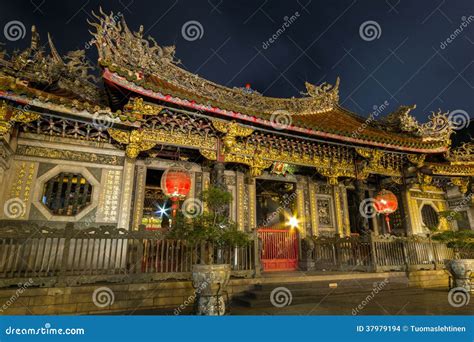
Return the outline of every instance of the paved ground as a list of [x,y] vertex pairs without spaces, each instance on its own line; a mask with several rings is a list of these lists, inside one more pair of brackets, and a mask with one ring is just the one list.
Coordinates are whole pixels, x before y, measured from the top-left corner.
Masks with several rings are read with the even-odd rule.
[[[450,305],[448,301],[448,291],[445,288],[441,289],[426,289],[422,291],[405,290],[389,291],[382,291],[363,305],[368,294],[360,293],[349,295],[329,295],[318,303],[311,303],[296,305],[292,305],[282,308],[259,308],[255,309],[249,308],[231,308],[231,315],[350,315],[354,314],[363,315],[472,315],[474,312],[474,298],[468,305],[457,308]],[[362,305],[362,309],[357,310],[358,305]]]
[[[458,308],[451,306],[448,301],[448,292],[446,288],[441,289],[426,289],[421,291],[412,289],[389,291],[382,291],[375,295],[374,299],[368,300],[364,306],[363,303],[369,293],[360,293],[348,295],[329,295],[319,302],[296,305],[290,305],[283,308],[270,307],[266,308],[247,308],[231,306],[229,314],[232,315],[353,315],[353,310],[357,309],[358,305],[363,305],[363,308],[354,313],[361,315],[472,315],[474,312],[474,299],[471,300],[469,304]],[[123,312],[117,314],[150,315],[173,315],[173,310],[139,310],[132,313]]]

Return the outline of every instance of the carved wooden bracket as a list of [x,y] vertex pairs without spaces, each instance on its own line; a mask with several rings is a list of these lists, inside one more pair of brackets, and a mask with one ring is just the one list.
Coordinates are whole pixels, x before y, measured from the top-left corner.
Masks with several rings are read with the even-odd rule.
[[451,180],[452,184],[458,187],[461,193],[464,194],[467,192],[469,183],[470,181],[468,177],[452,177]]
[[8,133],[15,123],[27,123],[40,119],[40,114],[29,111],[26,106],[23,108],[17,108],[9,106],[5,101],[0,101],[0,137],[4,136]]
[[148,150],[152,148],[156,145],[156,142],[145,140],[145,135],[143,131],[139,130],[127,131],[123,131],[111,128],[109,128],[108,131],[109,135],[116,141],[123,144],[127,145],[126,150],[126,155],[131,158],[136,158],[140,152]]
[[244,127],[240,125],[234,121],[230,122],[226,122],[218,120],[212,120],[212,123],[215,129],[220,132],[226,134],[222,139],[226,152],[230,152],[236,145],[237,142],[236,137],[246,137],[252,134],[254,130],[248,127]]

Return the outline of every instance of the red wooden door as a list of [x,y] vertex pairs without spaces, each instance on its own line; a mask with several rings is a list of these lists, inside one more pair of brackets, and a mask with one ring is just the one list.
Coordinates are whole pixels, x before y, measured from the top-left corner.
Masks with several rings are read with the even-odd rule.
[[262,241],[261,260],[264,271],[273,271],[294,270],[297,268],[298,258],[298,239],[296,230],[281,230],[264,228],[257,230]]

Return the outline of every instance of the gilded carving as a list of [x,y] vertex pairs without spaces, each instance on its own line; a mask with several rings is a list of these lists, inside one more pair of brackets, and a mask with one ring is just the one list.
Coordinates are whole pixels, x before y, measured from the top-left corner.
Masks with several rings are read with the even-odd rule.
[[464,194],[467,192],[469,183],[470,181],[468,177],[451,177],[451,181],[453,185],[458,186],[459,189],[462,194]]
[[416,108],[416,105],[411,106],[402,106],[397,110],[389,115],[383,120],[378,121],[373,121],[372,124],[381,129],[392,132],[406,133],[410,133],[415,136],[420,138],[424,141],[438,141],[442,142],[446,145],[450,145],[450,136],[453,131],[453,125],[449,119],[448,113],[442,113],[440,109],[437,113],[432,112],[430,119],[431,120],[426,123],[421,124],[409,113]]
[[136,158],[140,152],[148,150],[152,148],[156,145],[156,142],[146,140],[144,131],[140,130],[126,131],[121,131],[113,128],[109,128],[108,132],[113,139],[122,144],[126,144],[126,153],[129,158]]
[[144,102],[143,98],[132,98],[124,107],[124,112],[129,112],[132,117],[140,117],[144,115],[158,115],[162,111],[164,107],[162,106]]
[[445,154],[445,158],[450,161],[452,165],[474,165],[474,145],[473,141],[468,143],[464,143],[459,147],[455,149],[448,150]]
[[[325,112],[334,109],[339,100],[338,91],[339,80],[333,87],[325,83],[319,86],[306,84],[308,97],[297,99],[286,99],[266,97],[256,92],[244,92],[239,88],[228,88],[211,82],[183,69],[178,66],[179,62],[175,58],[175,46],[162,47],[152,39],[145,39],[143,27],[137,32],[130,30],[124,20],[117,24],[113,14],[107,15],[101,11],[100,15],[94,15],[98,22],[88,22],[95,29],[93,33],[101,62],[104,66],[117,66],[124,67],[129,70],[137,81],[146,81],[161,86],[165,85],[182,92],[190,92],[215,104],[219,103],[234,107],[236,111],[245,112],[249,110],[269,115],[277,110],[283,110],[293,114],[303,114]],[[146,80],[141,73],[145,70],[154,76]]]
[[235,146],[237,137],[246,137],[253,133],[254,130],[248,127],[245,127],[238,124],[235,121],[229,122],[218,120],[212,120],[213,126],[220,132],[226,134],[223,138],[223,142],[226,150],[229,150]]
[[102,164],[113,165],[123,165],[123,158],[118,156],[110,155],[102,155],[94,153],[66,150],[62,150],[43,147],[36,146],[18,145],[16,154],[20,155],[53,159],[72,160],[70,161],[86,162]]
[[387,153],[381,150],[373,149],[359,148],[354,149],[359,155],[368,160],[363,163],[358,171],[357,176],[358,179],[363,180],[367,178],[370,173],[378,174],[395,177],[401,177],[402,173],[401,171],[403,163],[401,156],[396,154],[391,153]]
[[[420,192],[416,191],[412,191],[411,194],[411,198],[427,199],[444,200],[445,198],[444,194],[440,193],[427,192],[425,191]],[[435,190],[433,189],[427,189],[427,191],[430,190]]]
[[408,160],[419,168],[420,168],[424,165],[425,157],[426,159],[426,154],[407,154],[407,156]]
[[417,175],[418,181],[418,183],[423,191],[425,191],[427,190],[429,185],[431,185],[433,179],[432,176],[419,172]]
[[39,119],[39,114],[26,110],[19,108],[12,107],[7,104],[6,101],[0,101],[0,137],[2,137],[9,132],[12,127],[13,127],[14,123],[28,123]]
[[332,200],[329,198],[321,198],[317,199],[317,206],[318,214],[317,212],[319,226],[324,227],[332,227],[333,225],[332,221],[331,206],[330,201]]

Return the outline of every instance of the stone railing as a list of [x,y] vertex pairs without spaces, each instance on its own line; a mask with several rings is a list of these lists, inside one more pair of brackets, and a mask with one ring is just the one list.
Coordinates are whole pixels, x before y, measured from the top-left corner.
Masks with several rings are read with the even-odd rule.
[[312,244],[303,253],[303,264],[307,269],[320,270],[363,271],[371,272],[417,270],[428,270],[444,268],[444,260],[454,258],[454,252],[443,243],[435,242],[428,238],[414,237],[378,236],[370,235],[366,237],[330,238],[312,238]]
[[41,286],[63,285],[68,286],[101,282],[125,282],[123,283],[154,281],[170,279],[191,279],[191,266],[201,261],[202,251],[214,250],[214,262],[231,264],[233,276],[252,277],[259,273],[256,239],[248,247],[238,248],[217,249],[212,246],[191,246],[186,241],[165,239],[161,233],[152,231],[129,231],[112,227],[103,227],[83,229],[75,229],[73,224],[68,224],[62,229],[55,229],[32,224],[27,226],[10,225],[0,228],[0,287],[15,285],[30,279]]

